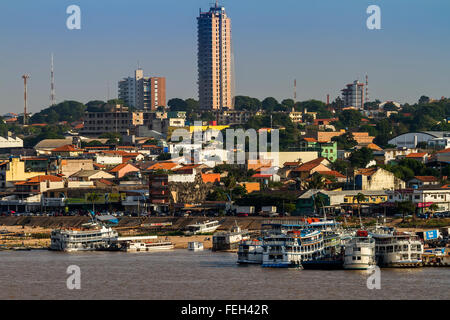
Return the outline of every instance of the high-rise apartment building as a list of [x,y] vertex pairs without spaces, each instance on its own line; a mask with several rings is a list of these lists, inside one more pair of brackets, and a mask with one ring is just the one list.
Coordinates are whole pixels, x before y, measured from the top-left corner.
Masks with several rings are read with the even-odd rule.
[[125,78],[118,83],[118,98],[124,101],[125,105],[139,109],[152,110],[156,110],[158,106],[166,106],[166,83],[164,77],[145,77],[142,69],[135,70],[135,76]]
[[226,14],[224,7],[220,6],[216,2],[215,6],[210,8],[209,12],[201,12],[197,19],[198,25],[198,86],[199,102],[200,108],[212,110],[233,109],[233,103],[231,57],[231,20]]
[[348,107],[352,106],[362,110],[364,107],[365,97],[364,88],[365,84],[360,82],[356,79],[353,83],[349,84],[346,85],[346,88],[342,89],[342,95],[344,103],[344,107]]

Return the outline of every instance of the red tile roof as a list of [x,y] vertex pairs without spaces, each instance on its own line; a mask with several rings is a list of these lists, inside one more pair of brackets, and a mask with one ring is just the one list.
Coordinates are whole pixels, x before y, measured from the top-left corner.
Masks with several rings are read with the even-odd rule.
[[269,178],[273,176],[270,174],[262,174],[259,173],[252,175],[252,178]]
[[360,175],[370,176],[377,172],[378,168],[361,168],[355,171],[356,174],[362,174]]
[[345,178],[347,177],[342,174],[336,171],[332,170],[330,171],[317,171],[319,174],[327,176],[333,176],[337,178]]
[[450,148],[448,148],[435,152],[438,153],[450,153]]
[[407,155],[406,154],[406,158],[422,158],[428,154],[426,153],[411,153]]
[[439,181],[438,178],[437,178],[433,176],[415,176],[414,178],[420,181],[425,182],[435,182]]
[[41,175],[43,176],[38,176],[28,179],[25,181],[15,183],[15,185],[38,184],[37,183],[48,181],[53,182],[60,182],[64,180],[63,178],[55,176],[49,175]]
[[318,141],[314,138],[305,138],[302,140],[309,142],[316,142]]
[[126,163],[121,163],[123,164],[120,164],[115,167],[108,172],[118,172],[122,169],[129,165],[130,166],[131,166],[137,170],[139,170],[139,169],[135,167],[130,164]]
[[112,186],[116,185],[114,183],[108,180],[104,179],[101,179],[97,180],[97,181],[106,185]]
[[80,152],[84,150],[82,150],[77,148],[73,145],[66,145],[59,147],[52,150],[50,151],[55,152]]
[[147,170],[170,170],[175,167],[179,165],[178,164],[173,162],[159,162],[157,163],[156,163],[147,168]]
[[294,169],[293,171],[298,172],[308,172],[310,171],[321,164],[326,159],[322,157],[320,157],[318,158],[305,163],[302,165]]

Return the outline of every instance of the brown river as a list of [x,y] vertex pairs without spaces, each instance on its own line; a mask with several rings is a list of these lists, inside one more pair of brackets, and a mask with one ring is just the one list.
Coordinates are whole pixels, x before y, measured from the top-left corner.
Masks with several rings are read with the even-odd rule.
[[[267,269],[256,265],[242,266],[236,264],[237,255],[232,253],[192,252],[185,250],[175,250],[166,252],[142,253],[102,252],[68,253],[45,251],[0,251],[0,299],[187,299],[234,299],[238,300],[263,299],[287,299],[291,300],[316,299],[450,299],[450,268],[386,269],[381,269],[381,288],[369,290],[366,284],[371,272],[342,270],[331,271],[287,269]],[[80,267],[80,289],[69,290],[66,283],[69,276],[66,271],[71,264]]]

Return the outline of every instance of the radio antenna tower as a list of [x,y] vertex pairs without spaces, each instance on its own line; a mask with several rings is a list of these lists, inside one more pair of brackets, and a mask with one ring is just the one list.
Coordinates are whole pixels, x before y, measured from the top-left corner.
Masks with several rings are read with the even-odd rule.
[[24,81],[24,108],[23,121],[23,125],[26,125],[27,121],[27,81],[30,77],[30,76],[26,74],[22,76],[22,77]]
[[55,97],[55,89],[54,72],[54,61],[53,52],[51,55],[51,91],[50,98],[51,106],[53,106],[56,104]]
[[369,102],[368,95],[368,76],[366,73],[365,80],[366,80],[365,87],[366,87],[365,90],[365,102],[367,103]]
[[294,103],[295,103],[297,98],[296,85],[296,79],[294,79]]

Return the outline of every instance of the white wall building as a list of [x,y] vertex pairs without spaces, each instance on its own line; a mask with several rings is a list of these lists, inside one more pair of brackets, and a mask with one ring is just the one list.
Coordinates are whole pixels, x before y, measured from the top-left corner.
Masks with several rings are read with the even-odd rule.
[[430,144],[434,143],[439,146],[444,147],[450,147],[450,132],[436,131],[425,131],[421,132],[413,132],[402,134],[388,141],[388,145],[389,143],[398,147],[412,148],[416,148],[418,143],[423,142]]
[[23,148],[23,140],[17,137],[11,135],[13,134],[9,133],[8,132],[8,136],[4,137],[0,136],[0,149],[15,148]]

